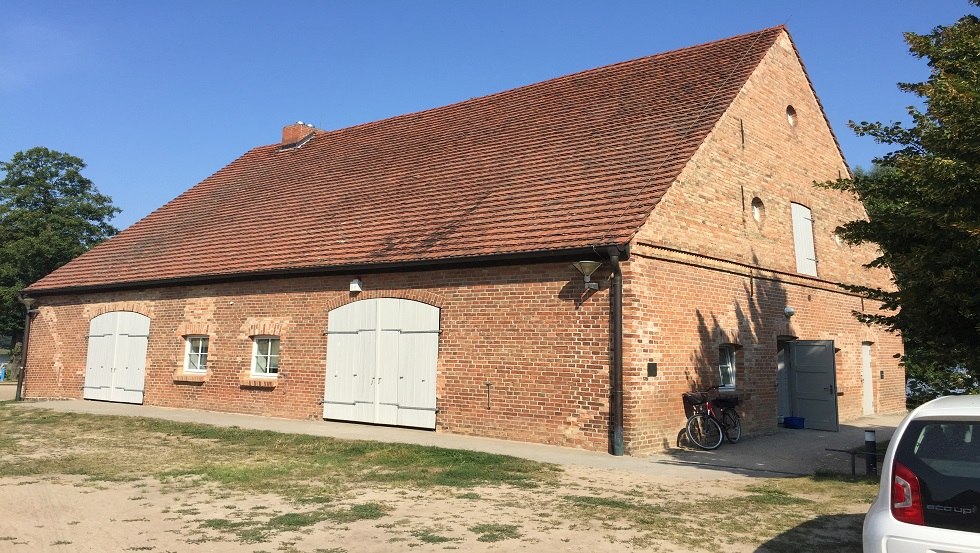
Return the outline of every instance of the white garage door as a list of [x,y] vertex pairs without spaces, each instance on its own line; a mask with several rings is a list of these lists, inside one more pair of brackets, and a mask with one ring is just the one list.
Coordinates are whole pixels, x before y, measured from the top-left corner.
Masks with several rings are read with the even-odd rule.
[[328,318],[328,350],[323,418],[435,429],[436,397],[435,393],[440,311],[437,307],[409,300],[390,298],[380,298],[354,302],[332,310]]
[[90,323],[85,380],[83,388],[83,398],[88,399],[141,404],[143,399],[148,334],[150,322],[149,317],[133,312],[110,312],[95,317]]

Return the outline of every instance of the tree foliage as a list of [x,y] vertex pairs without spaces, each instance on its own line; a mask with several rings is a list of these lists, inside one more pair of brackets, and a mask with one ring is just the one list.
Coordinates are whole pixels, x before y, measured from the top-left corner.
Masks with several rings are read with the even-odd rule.
[[969,14],[950,26],[938,26],[928,35],[904,34],[913,56],[927,60],[931,76],[923,83],[900,83],[898,87],[923,99],[924,111],[910,106],[911,126],[873,122],[850,123],[855,132],[898,149],[875,160],[875,171],[856,173],[853,178],[825,185],[856,194],[868,210],[869,220],[850,221],[837,232],[851,244],[870,243],[878,246],[882,254],[868,265],[872,267],[889,267],[894,275],[895,290],[861,287],[848,287],[883,303],[886,314],[861,316],[864,321],[901,331],[910,354],[905,361],[911,377],[921,379],[936,393],[963,390],[976,391],[980,367],[980,150],[980,19]]
[[24,310],[17,300],[17,295],[23,288],[76,257],[117,231],[108,221],[120,210],[113,206],[110,198],[99,193],[91,181],[80,174],[85,165],[80,158],[41,147],[15,153],[10,161],[0,163],[4,175],[0,183],[0,335],[17,335],[22,331]]

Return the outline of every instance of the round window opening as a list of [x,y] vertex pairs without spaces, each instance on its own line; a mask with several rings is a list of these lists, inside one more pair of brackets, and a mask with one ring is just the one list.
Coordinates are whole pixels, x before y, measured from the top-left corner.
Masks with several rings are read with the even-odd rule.
[[788,105],[786,109],[786,114],[788,122],[790,126],[795,127],[797,123],[797,114],[795,109],[792,105]]
[[751,202],[751,211],[753,219],[758,223],[761,224],[765,216],[765,207],[763,201],[758,197],[754,197]]

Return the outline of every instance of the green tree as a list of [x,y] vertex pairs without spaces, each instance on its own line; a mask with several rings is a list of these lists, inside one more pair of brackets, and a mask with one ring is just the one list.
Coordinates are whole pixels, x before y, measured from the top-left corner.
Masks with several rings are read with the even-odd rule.
[[[908,353],[905,362],[911,379],[922,385],[920,396],[957,390],[980,391],[980,169],[980,19],[969,14],[952,25],[936,27],[930,34],[905,33],[912,55],[927,60],[931,76],[923,83],[901,83],[898,87],[923,99],[924,110],[908,107],[913,124],[850,123],[857,134],[871,137],[880,143],[897,146],[895,151],[875,160],[875,170],[855,173],[854,178],[824,185],[853,193],[864,203],[870,219],[848,222],[837,232],[851,244],[872,243],[882,252],[869,266],[890,268],[894,275],[895,290],[861,287],[847,287],[882,302],[886,314],[858,316],[867,323],[877,323],[903,333]],[[980,0],[969,1],[980,7]]]
[[23,330],[24,307],[17,301],[17,294],[26,286],[66,263],[117,232],[108,222],[120,210],[113,206],[110,198],[99,193],[91,181],[80,174],[85,165],[80,158],[41,147],[15,153],[10,161],[0,163],[4,177],[0,182],[0,334],[17,338]]

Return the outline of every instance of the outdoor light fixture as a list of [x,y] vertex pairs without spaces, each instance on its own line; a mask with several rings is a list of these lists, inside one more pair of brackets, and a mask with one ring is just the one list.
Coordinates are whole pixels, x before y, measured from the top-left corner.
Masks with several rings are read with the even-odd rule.
[[352,293],[360,293],[363,289],[363,284],[360,278],[355,278],[351,280],[349,287],[349,291]]
[[784,310],[784,314],[786,318],[789,318],[793,316],[796,312],[794,308],[790,307],[786,307]]
[[599,283],[591,281],[591,275],[600,267],[602,263],[598,261],[590,261],[582,261],[574,262],[572,265],[583,275],[586,289],[599,290]]

